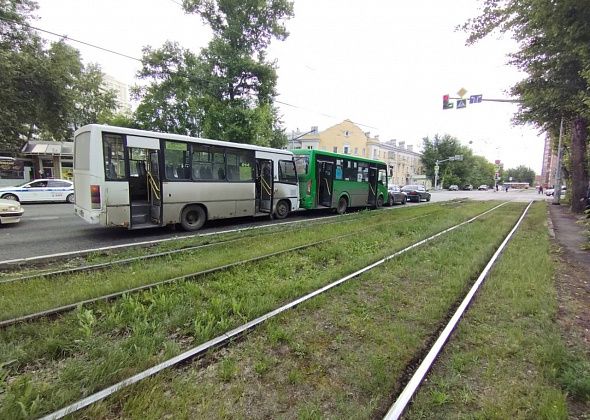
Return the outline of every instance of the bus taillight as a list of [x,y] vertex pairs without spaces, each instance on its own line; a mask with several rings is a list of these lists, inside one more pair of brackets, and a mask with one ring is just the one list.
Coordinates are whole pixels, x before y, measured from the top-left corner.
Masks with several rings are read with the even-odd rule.
[[306,192],[308,196],[309,195],[311,194],[312,181],[310,180],[308,180],[307,184],[307,188]]
[[90,185],[91,209],[100,209],[101,205],[100,206],[101,201],[100,194],[100,186],[98,185]]

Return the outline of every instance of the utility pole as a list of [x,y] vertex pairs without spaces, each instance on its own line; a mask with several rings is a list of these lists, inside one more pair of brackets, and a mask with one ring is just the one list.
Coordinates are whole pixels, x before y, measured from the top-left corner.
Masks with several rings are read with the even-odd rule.
[[553,200],[552,204],[556,205],[560,205],[561,187],[561,163],[562,147],[563,125],[563,116],[560,123],[560,128],[558,144],[557,166],[556,169],[556,181],[554,186],[553,195]]
[[435,174],[435,182],[434,189],[437,190],[438,188],[438,175],[440,166],[438,165],[441,163],[449,161],[462,161],[463,159],[463,155],[455,155],[443,160],[437,160],[436,159],[434,168]]

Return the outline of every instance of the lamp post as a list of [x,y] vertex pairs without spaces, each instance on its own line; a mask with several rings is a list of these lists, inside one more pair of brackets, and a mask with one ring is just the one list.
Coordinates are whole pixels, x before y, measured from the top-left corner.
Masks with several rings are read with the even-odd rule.
[[435,182],[434,189],[438,191],[438,173],[440,168],[438,164],[449,161],[462,161],[463,159],[463,155],[455,155],[445,159],[441,160],[437,160],[436,159],[434,168],[435,174]]

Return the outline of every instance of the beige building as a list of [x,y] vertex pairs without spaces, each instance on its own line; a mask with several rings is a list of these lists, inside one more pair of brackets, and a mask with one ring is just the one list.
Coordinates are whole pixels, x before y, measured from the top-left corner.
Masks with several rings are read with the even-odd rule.
[[117,80],[111,76],[103,73],[103,83],[106,88],[112,90],[116,93],[117,110],[118,112],[127,113],[131,111],[131,106],[129,98],[128,86],[124,83]]
[[351,121],[347,119],[340,123],[320,132],[316,126],[312,127],[310,131],[305,132],[295,131],[289,136],[288,149],[314,149],[368,158],[387,162],[389,181],[392,184],[404,185],[414,183],[422,184],[430,188],[430,181],[425,176],[420,153],[413,150],[413,145],[407,145],[402,141],[398,143],[394,140],[382,143],[377,135],[371,137],[370,132],[365,132]]

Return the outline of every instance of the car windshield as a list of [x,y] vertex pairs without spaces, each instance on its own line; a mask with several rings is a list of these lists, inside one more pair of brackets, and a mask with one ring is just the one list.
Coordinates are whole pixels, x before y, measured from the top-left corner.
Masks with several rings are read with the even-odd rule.
[[407,185],[403,187],[402,190],[414,190],[418,189],[418,186],[416,185]]

